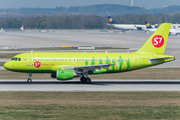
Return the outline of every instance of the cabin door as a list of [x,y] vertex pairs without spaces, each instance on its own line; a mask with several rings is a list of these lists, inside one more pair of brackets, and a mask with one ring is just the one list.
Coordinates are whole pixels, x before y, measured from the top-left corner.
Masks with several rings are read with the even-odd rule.
[[75,64],[76,64],[76,58],[72,58],[72,63]]
[[27,66],[33,66],[33,55],[32,54],[28,54],[27,57]]
[[134,55],[133,58],[133,66],[139,66],[139,56],[138,55]]

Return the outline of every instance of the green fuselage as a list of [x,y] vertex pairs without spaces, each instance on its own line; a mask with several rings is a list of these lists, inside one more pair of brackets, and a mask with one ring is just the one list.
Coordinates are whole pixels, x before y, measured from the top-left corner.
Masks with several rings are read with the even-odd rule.
[[[13,60],[7,62],[4,66],[5,68],[9,70],[18,72],[35,73],[51,73],[56,72],[57,69],[60,69],[65,67],[84,66],[92,65],[109,64],[114,64],[116,65],[112,65],[108,68],[102,68],[100,71],[99,69],[95,71],[89,71],[89,74],[109,73],[113,73],[122,72],[138,69],[151,66],[160,64],[174,60],[173,56],[164,55],[160,55],[152,53],[145,53],[147,54],[133,52],[135,53],[70,53],[62,52],[64,53],[55,52],[51,53],[47,52],[35,52],[33,53],[25,53],[15,56]],[[172,59],[165,60],[165,59],[160,60],[153,62],[150,61],[151,58],[158,58],[156,57],[161,58],[168,57],[172,57]],[[38,66],[35,65],[38,60]]]

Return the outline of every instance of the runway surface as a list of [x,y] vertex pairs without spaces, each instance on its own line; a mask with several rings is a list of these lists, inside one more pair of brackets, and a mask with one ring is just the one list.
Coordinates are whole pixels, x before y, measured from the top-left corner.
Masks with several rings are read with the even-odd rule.
[[7,70],[2,66],[0,66],[0,70]]
[[33,80],[33,82],[31,83],[27,83],[26,80],[0,80],[0,91],[180,91],[180,80],[94,80],[93,79],[92,84],[82,84],[80,81],[76,80],[67,81],[47,80]]

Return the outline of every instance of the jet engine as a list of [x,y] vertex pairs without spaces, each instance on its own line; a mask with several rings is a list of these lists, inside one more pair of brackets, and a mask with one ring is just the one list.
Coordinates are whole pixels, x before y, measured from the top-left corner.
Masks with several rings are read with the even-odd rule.
[[51,77],[53,78],[57,78],[57,80],[69,80],[74,78],[75,77],[80,77],[81,75],[76,74],[76,72],[74,70],[70,69],[59,69],[55,72],[57,73],[51,73]]
[[171,32],[170,35],[176,36],[178,34],[175,32]]

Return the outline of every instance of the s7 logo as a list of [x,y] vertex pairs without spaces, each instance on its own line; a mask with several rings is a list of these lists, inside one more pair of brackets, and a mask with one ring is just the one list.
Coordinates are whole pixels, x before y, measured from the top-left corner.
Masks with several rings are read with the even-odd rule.
[[153,46],[157,48],[162,47],[164,43],[164,39],[161,35],[157,35],[153,37],[152,42]]

